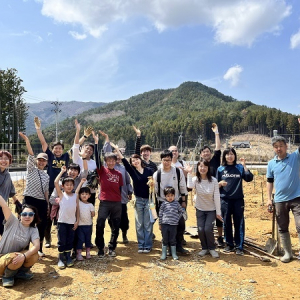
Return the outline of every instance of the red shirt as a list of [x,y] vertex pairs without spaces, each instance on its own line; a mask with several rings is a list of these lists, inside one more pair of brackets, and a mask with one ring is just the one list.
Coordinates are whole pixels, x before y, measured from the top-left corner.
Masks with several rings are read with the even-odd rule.
[[99,197],[100,200],[104,200],[112,201],[121,202],[121,191],[120,187],[124,186],[123,185],[122,173],[114,169],[109,169],[106,167],[101,166],[100,170],[97,167],[97,172],[100,178],[101,191]]

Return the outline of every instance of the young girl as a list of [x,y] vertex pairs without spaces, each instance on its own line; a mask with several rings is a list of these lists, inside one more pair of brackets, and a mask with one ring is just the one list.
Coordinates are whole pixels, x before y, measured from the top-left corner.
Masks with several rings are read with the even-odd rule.
[[79,262],[83,260],[82,254],[83,244],[85,244],[86,252],[86,259],[91,259],[90,251],[91,247],[92,225],[92,219],[95,215],[95,209],[93,204],[88,202],[91,195],[91,191],[90,191],[89,187],[81,187],[86,180],[87,179],[82,179],[79,185],[79,191],[78,196],[79,200],[79,210],[80,212],[79,217],[79,221],[77,231],[77,236],[78,240],[76,250],[77,248],[77,253],[76,258]]
[[[54,182],[58,195],[60,208],[59,212],[59,216],[57,225],[58,233],[58,249],[59,253],[58,266],[61,269],[65,268],[65,265],[63,261],[64,257],[66,258],[66,263],[67,267],[73,266],[73,261],[71,258],[71,252],[73,245],[74,239],[74,235],[75,231],[78,226],[79,218],[79,208],[77,196],[78,188],[74,194],[72,191],[74,187],[74,179],[67,177],[62,180],[62,189],[60,188],[59,181],[61,177],[66,171],[66,167],[64,165],[56,178]],[[63,188],[64,192],[61,192]]]
[[[242,185],[242,180],[249,182],[253,180],[253,174],[248,169],[245,164],[246,160],[244,158],[240,158],[241,164],[237,164],[237,160],[236,151],[232,148],[228,148],[224,150],[222,157],[222,166],[219,167],[217,171],[217,179],[219,183],[221,200],[221,206],[222,216],[224,220],[224,233],[227,245],[224,250],[225,253],[233,252],[235,242],[236,252],[237,255],[243,255],[243,247],[245,231],[244,212],[244,197]],[[234,223],[234,237],[233,239],[232,218]]]
[[[9,197],[13,197],[14,202],[17,201],[15,189],[11,179],[11,177],[8,170],[9,165],[12,163],[12,156],[9,152],[4,150],[0,150],[0,194],[6,202],[8,201]],[[3,225],[4,217],[1,206],[0,209],[0,235],[4,234],[3,233],[4,226]]]
[[215,251],[215,242],[213,230],[215,223],[216,217],[222,221],[220,206],[220,199],[219,186],[216,178],[212,177],[210,171],[210,163],[206,160],[201,157],[197,165],[196,176],[192,178],[191,174],[193,167],[188,165],[185,169],[188,171],[188,177],[187,186],[192,189],[195,188],[196,190],[196,196],[195,203],[197,223],[198,232],[202,248],[203,249],[199,252],[199,256],[204,256],[209,252],[213,258],[218,258],[219,256],[218,252]]
[[170,186],[164,189],[164,194],[166,199],[160,207],[159,214],[159,228],[162,232],[163,242],[161,260],[165,260],[167,253],[167,246],[170,245],[171,249],[171,253],[174,260],[178,260],[178,257],[176,253],[176,242],[177,228],[179,221],[182,216],[183,211],[181,206],[178,201],[174,201],[175,199],[175,189]]

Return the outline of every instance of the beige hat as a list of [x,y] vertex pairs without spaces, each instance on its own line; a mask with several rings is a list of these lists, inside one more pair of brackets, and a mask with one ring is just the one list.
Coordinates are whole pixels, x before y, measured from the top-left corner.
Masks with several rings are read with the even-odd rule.
[[43,159],[48,161],[48,155],[45,153],[40,153],[37,155],[37,159]]

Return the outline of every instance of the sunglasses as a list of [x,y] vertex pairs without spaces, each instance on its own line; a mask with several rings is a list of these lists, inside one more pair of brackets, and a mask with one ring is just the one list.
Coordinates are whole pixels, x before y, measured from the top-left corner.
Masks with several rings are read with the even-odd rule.
[[33,212],[22,212],[20,215],[23,217],[28,217],[26,216],[32,217],[36,214]]

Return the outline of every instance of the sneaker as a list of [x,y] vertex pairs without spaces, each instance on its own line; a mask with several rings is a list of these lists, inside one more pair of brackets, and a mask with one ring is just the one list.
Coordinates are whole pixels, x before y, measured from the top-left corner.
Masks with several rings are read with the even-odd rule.
[[234,247],[230,246],[226,246],[223,251],[225,253],[227,253],[234,252]]
[[189,254],[189,251],[185,249],[181,246],[177,246],[176,248],[176,252],[182,254]]
[[220,247],[224,247],[225,245],[222,235],[221,237],[220,235],[217,239],[217,246]]
[[115,250],[109,249],[108,254],[108,256],[112,257],[116,257],[116,253]]
[[209,251],[206,249],[202,250],[198,253],[199,256],[204,257]]
[[45,248],[50,248],[51,246],[51,242],[50,241],[46,241],[45,246]]
[[217,251],[213,250],[209,250],[210,255],[214,258],[219,258],[219,255]]
[[104,251],[103,250],[99,250],[98,253],[98,257],[100,258],[104,258],[105,256]]
[[243,250],[239,249],[236,250],[236,255],[238,255],[243,256],[244,254]]
[[144,249],[143,248],[139,248],[138,251],[138,253],[143,253],[144,251]]
[[45,254],[43,252],[39,251],[38,252],[39,257],[45,257]]
[[150,248],[144,248],[143,253],[150,253],[152,249]]

